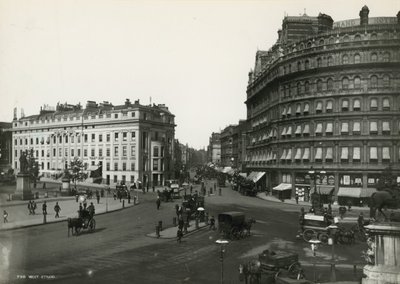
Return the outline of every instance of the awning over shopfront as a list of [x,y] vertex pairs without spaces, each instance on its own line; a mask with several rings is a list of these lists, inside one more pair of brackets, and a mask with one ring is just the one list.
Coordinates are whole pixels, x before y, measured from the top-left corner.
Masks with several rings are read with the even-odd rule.
[[249,174],[250,175],[246,177],[247,179],[253,181],[254,183],[258,182],[261,177],[266,173],[264,172],[252,172]]
[[333,190],[334,190],[334,186],[322,185],[317,185],[317,192],[323,195],[328,195],[332,194]]
[[362,188],[358,187],[340,187],[337,196],[340,197],[347,197],[360,198],[361,196]]
[[280,191],[290,190],[292,189],[292,185],[287,183],[282,183],[277,186],[273,188],[273,190]]

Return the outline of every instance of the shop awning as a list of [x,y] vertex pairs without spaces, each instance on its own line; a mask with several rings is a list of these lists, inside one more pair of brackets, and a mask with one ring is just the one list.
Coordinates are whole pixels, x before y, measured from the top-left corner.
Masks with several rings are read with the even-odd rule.
[[247,174],[245,173],[239,173],[239,175],[245,178],[247,177]]
[[287,183],[282,183],[277,186],[273,188],[273,190],[280,191],[290,190],[292,189],[292,185]]
[[361,196],[359,197],[372,197],[370,196],[378,190],[375,188],[365,188],[367,189],[362,189],[361,192]]
[[333,190],[334,190],[334,186],[322,185],[317,185],[317,192],[321,194],[322,195],[328,195],[332,194]]
[[338,192],[337,196],[346,197],[360,198],[361,196],[362,188],[358,187],[340,187]]
[[254,183],[258,182],[261,177],[266,173],[264,172],[251,172],[248,177],[245,178],[254,182]]

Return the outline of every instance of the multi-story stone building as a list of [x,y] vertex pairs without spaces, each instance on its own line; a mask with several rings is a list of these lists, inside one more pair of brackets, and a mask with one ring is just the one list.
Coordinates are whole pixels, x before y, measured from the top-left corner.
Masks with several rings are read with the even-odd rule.
[[208,161],[213,163],[216,164],[220,164],[221,162],[221,150],[220,133],[215,133],[213,132],[209,140],[208,151]]
[[114,184],[123,181],[129,184],[139,181],[144,185],[153,185],[163,184],[164,180],[172,178],[173,171],[174,131],[175,127],[174,116],[165,105],[140,105],[138,100],[133,103],[126,99],[125,104],[114,106],[110,103],[106,102],[99,104],[89,101],[84,109],[79,105],[58,105],[56,109],[47,107],[42,108],[39,114],[18,119],[15,117],[12,123],[12,141],[13,145],[12,166],[19,172],[19,158],[24,150],[32,149],[39,164],[41,174],[48,175],[66,168],[75,157],[80,158],[88,167],[88,171],[102,166],[102,177],[107,184]]
[[12,140],[11,123],[7,122],[0,122],[0,172],[4,173],[5,172],[9,169],[11,168],[12,154],[12,144],[11,146]]
[[249,72],[249,81],[247,91],[247,119],[251,123],[248,168],[253,171],[266,171],[266,188],[289,192],[289,196],[298,193],[301,199],[307,199],[314,183],[323,185],[317,187],[326,193],[333,190],[334,195],[358,198],[367,197],[373,192],[382,171],[389,166],[399,174],[400,144],[400,12],[394,17],[370,18],[368,9],[365,5],[360,12],[360,18],[336,22],[328,15],[321,14],[317,17],[304,16],[292,17],[288,16],[283,19],[282,30],[278,30],[278,41],[267,51],[257,51],[254,71]]

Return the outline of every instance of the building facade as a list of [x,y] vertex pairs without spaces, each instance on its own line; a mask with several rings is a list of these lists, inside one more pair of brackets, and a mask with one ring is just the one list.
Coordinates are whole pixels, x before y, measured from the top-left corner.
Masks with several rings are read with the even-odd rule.
[[106,102],[98,104],[92,101],[88,102],[84,109],[79,105],[58,105],[56,109],[47,107],[43,107],[38,115],[34,115],[18,119],[15,117],[12,123],[12,164],[17,173],[20,167],[19,159],[23,151],[33,149],[42,175],[50,176],[67,168],[72,160],[77,157],[86,164],[88,170],[93,170],[101,166],[103,182],[110,184],[115,184],[123,181],[130,185],[139,181],[144,185],[158,185],[163,184],[165,180],[172,178],[173,172],[174,132],[175,127],[174,116],[165,105],[140,105],[139,101],[132,103],[127,99],[125,104],[114,106],[110,103]]
[[7,122],[0,122],[0,172],[2,173],[6,173],[10,168],[11,170],[12,154],[12,140],[11,123]]
[[208,151],[208,161],[213,163],[216,164],[220,164],[221,162],[221,148],[220,133],[215,133],[213,132],[209,140]]
[[334,22],[330,16],[321,13],[318,17],[303,16],[293,17],[288,16],[283,19],[282,30],[278,30],[278,41],[267,51],[257,51],[255,69],[249,73],[249,82],[247,90],[247,118],[250,124],[250,143],[247,148],[248,156],[247,166],[250,171],[266,171],[266,189],[291,190],[291,196],[297,194],[306,201],[314,184],[333,190],[335,196],[361,197],[370,195],[375,189],[377,182],[382,171],[390,166],[395,172],[399,173],[400,151],[400,50],[400,12],[394,17],[370,18],[368,9],[365,5],[359,13],[360,18],[338,22]]

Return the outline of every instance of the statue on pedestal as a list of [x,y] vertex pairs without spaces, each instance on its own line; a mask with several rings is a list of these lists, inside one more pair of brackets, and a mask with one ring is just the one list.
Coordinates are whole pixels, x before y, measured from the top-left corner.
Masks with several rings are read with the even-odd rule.
[[24,174],[28,173],[28,162],[27,157],[25,152],[22,152],[22,153],[19,160],[20,162],[20,173]]

